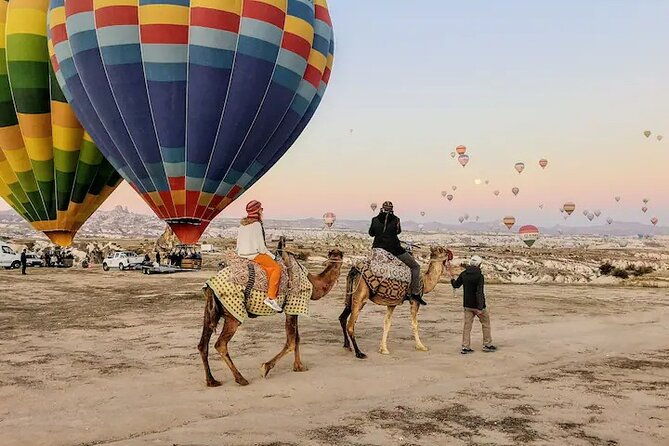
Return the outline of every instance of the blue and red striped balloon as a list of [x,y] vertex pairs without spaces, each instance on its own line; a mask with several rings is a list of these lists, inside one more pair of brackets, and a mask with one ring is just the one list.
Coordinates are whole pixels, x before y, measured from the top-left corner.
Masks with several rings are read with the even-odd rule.
[[57,79],[80,120],[110,162],[158,215],[169,224],[183,243],[196,243],[212,219],[267,172],[295,142],[313,116],[327,87],[333,63],[334,44],[332,25],[326,0],[51,0],[48,21],[51,57]]

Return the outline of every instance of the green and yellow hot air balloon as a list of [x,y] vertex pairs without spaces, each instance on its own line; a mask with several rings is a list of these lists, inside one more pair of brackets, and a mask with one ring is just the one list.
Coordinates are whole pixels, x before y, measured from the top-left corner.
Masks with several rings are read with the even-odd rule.
[[47,35],[47,18],[48,0],[0,0],[0,196],[38,231],[43,231],[55,244],[69,247],[76,232],[117,186],[121,180],[120,176],[104,158],[89,135],[84,130],[65,98],[56,80],[49,58]]

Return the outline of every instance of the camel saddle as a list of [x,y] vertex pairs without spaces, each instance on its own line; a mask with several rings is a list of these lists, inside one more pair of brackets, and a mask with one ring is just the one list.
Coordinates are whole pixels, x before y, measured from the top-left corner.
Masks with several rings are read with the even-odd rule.
[[[223,254],[224,258],[223,260],[226,265],[229,272],[229,280],[233,283],[244,287],[249,292],[253,290],[267,293],[269,286],[268,278],[264,269],[258,264],[250,260],[238,256],[236,252],[232,250],[226,250]],[[279,289],[279,294],[284,294],[288,291],[289,285],[289,276],[288,269],[282,258],[277,257],[276,262],[281,266],[281,279]]]
[[411,279],[411,273],[409,267],[392,254],[380,248],[373,248],[370,256],[366,259],[359,261],[356,266],[371,292],[370,300],[377,304],[389,306],[400,305],[403,303],[407,296]]

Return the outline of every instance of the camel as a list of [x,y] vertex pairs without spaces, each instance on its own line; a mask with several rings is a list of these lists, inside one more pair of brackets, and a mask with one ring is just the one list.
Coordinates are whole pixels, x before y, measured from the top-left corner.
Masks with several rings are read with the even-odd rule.
[[[380,354],[390,354],[386,344],[391,325],[393,313],[397,304],[391,305],[381,299],[377,300],[370,290],[358,269],[354,266],[350,271],[347,277],[346,305],[339,318],[344,337],[344,348],[351,351],[351,342],[357,358],[364,360],[367,356],[359,348],[355,338],[355,325],[360,313],[369,299],[378,304],[387,306],[387,311],[384,321],[384,330],[379,350]],[[451,252],[445,248],[439,246],[431,248],[430,264],[427,270],[422,276],[423,294],[431,293],[435,288],[445,268],[446,262],[452,258]],[[417,316],[420,304],[412,299],[410,313],[412,330],[415,340],[416,349],[420,351],[428,351],[428,348],[420,341]]]
[[[212,376],[208,360],[209,343],[221,317],[224,319],[223,327],[220,335],[214,346],[231,371],[237,383],[243,387],[249,384],[236,367],[229,354],[228,344],[235,334],[241,323],[226,310],[211,288],[206,287],[204,293],[206,300],[204,315],[202,335],[198,347],[204,367],[207,387],[217,387],[222,384]],[[308,279],[314,287],[310,299],[315,302],[328,294],[338,280],[342,266],[343,254],[340,250],[334,249],[328,253],[328,258],[324,271],[319,274],[308,273]],[[279,360],[289,352],[294,351],[294,358],[293,371],[302,372],[309,370],[302,362],[299,350],[300,340],[298,325],[298,315],[286,315],[285,325],[286,335],[286,341],[282,350],[273,358],[261,366],[261,376],[266,377]],[[278,252],[285,258],[291,254],[284,249],[285,240],[282,236],[279,242]]]

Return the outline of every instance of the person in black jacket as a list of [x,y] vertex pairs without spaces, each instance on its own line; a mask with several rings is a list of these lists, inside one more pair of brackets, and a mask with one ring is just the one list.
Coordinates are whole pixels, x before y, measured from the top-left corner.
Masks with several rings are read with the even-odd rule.
[[393,206],[392,202],[386,200],[383,204],[379,215],[373,218],[370,226],[369,233],[374,239],[372,247],[383,249],[396,257],[408,266],[411,271],[411,281],[409,289],[410,299],[415,301],[422,305],[428,305],[421,297],[420,278],[420,266],[415,260],[412,255],[405,250],[402,246],[398,236],[401,232],[401,226],[400,219],[394,215]]
[[21,253],[20,258],[21,267],[22,271],[22,275],[26,275],[27,259],[27,249],[26,251],[25,247]]
[[464,287],[463,299],[464,315],[464,325],[461,354],[466,354],[474,352],[470,347],[470,338],[474,317],[478,317],[482,325],[483,337],[484,351],[489,352],[496,351],[496,348],[492,343],[490,320],[489,312],[486,306],[484,288],[484,278],[480,266],[483,260],[478,256],[473,256],[469,262],[469,266],[455,279],[454,278],[451,266],[449,262],[449,273],[451,277],[451,283],[454,288]]

